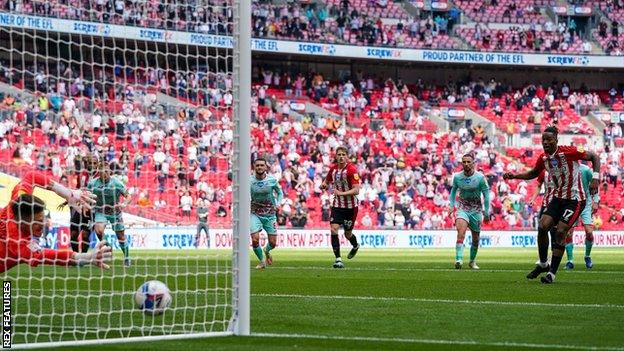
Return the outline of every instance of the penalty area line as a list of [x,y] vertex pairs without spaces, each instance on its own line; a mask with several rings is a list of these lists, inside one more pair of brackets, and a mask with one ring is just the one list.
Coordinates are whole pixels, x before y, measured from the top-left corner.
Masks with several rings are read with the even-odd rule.
[[307,339],[328,340],[351,341],[382,342],[408,343],[417,344],[461,345],[482,346],[507,347],[514,347],[536,349],[536,348],[545,349],[589,350],[602,351],[623,351],[624,348],[618,347],[588,346],[557,344],[542,344],[530,343],[508,342],[486,342],[470,340],[454,340],[432,339],[403,338],[385,337],[364,337],[354,336],[350,337],[325,335],[297,334],[265,333],[251,333],[252,337],[294,338]]

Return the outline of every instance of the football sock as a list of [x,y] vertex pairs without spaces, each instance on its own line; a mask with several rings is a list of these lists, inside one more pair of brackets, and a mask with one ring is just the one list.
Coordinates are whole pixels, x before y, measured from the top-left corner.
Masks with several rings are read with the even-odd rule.
[[266,247],[265,245],[265,250],[267,253],[271,251],[273,248],[270,243],[271,242],[267,242]]
[[83,236],[82,245],[82,251],[80,252],[88,252],[88,251],[90,247],[90,243],[89,236],[88,234]]
[[119,241],[119,246],[124,255],[124,258],[128,258],[129,256],[129,250],[128,246],[127,246],[125,241]]
[[456,244],[456,258],[455,256],[456,261],[461,261],[463,258],[463,244]]
[[567,260],[570,262],[573,262],[573,251],[574,245],[573,243],[570,243],[566,244],[565,248],[567,256]]
[[259,245],[254,247],[253,246],[253,250],[258,259],[262,262],[263,260],[263,253],[262,249]]
[[556,274],[559,267],[560,263],[562,259],[562,256],[555,256],[553,255],[551,259],[552,260],[551,262],[550,271],[552,274]]
[[585,240],[585,255],[586,257],[590,257],[593,244],[593,241]]
[[470,261],[474,261],[477,255],[478,250],[478,246],[473,245],[470,249]]
[[78,241],[73,241],[72,239],[71,243],[72,251],[75,252],[80,252],[79,250],[79,246],[80,246]]
[[548,255],[549,239],[548,231],[542,232],[542,230],[538,231],[538,247],[539,261],[542,263],[546,263],[548,259]]
[[331,235],[331,243],[334,254],[336,258],[337,258],[341,257],[340,252],[340,242],[338,236],[339,235]]
[[349,239],[348,239],[352,246],[355,247],[358,245],[357,239],[355,235],[353,233]]

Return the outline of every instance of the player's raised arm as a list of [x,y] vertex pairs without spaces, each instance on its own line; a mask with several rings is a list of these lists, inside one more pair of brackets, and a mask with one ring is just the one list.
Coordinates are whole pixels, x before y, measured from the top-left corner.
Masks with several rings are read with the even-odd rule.
[[94,197],[90,192],[77,189],[71,189],[54,180],[52,178],[41,172],[35,171],[31,171],[26,173],[19,184],[14,188],[13,197],[22,194],[27,193],[31,194],[34,186],[53,191],[58,195],[65,199],[70,204],[72,204],[78,207],[89,208],[95,202]]

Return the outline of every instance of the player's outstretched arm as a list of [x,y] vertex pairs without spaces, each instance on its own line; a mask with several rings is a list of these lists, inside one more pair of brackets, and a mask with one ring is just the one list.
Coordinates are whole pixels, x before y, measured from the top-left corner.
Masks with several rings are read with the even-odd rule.
[[54,191],[58,195],[65,199],[68,204],[85,209],[90,209],[93,204],[95,204],[95,195],[88,191],[81,190],[77,189],[71,189],[55,181],[51,181],[50,185],[47,189]]
[[507,180],[514,179],[518,179],[529,180],[537,178],[539,174],[539,170],[538,170],[534,168],[526,172],[516,174],[508,172],[503,175],[503,179]]
[[28,265],[35,267],[41,264],[49,265],[72,266],[82,266],[87,264],[91,264],[104,269],[110,268],[108,264],[112,259],[112,248],[104,241],[100,242],[93,251],[85,253],[76,253],[71,251],[48,249],[39,249],[29,242],[28,244],[18,241],[9,242],[9,253],[15,250],[19,252],[18,257],[20,263],[30,264]]
[[[36,186],[44,189],[51,190],[66,200],[71,205],[77,206],[90,209],[91,205],[95,203],[95,196],[89,192],[76,189],[71,189],[54,180],[42,172],[36,171],[31,171],[26,173],[23,177],[21,184],[30,186],[30,188]],[[22,188],[22,186],[18,186],[18,188]]]
[[82,266],[89,264],[99,267],[103,269],[108,269],[111,267],[107,264],[110,263],[113,255],[111,246],[105,241],[100,241],[97,245],[94,250],[84,253],[74,253],[72,260],[71,265],[75,265]]

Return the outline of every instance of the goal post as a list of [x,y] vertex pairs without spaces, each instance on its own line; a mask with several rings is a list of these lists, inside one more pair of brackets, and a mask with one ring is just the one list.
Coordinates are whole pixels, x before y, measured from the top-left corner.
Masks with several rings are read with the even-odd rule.
[[[32,265],[23,263],[0,273],[5,281],[11,281],[12,348],[31,348],[250,334],[249,195],[251,99],[251,3],[243,0],[214,1],[200,0],[183,4],[160,1],[111,2],[112,8],[92,1],[93,8],[72,8],[67,5],[47,6],[45,1],[35,0],[25,6],[0,10],[0,124],[0,187],[6,195],[0,196],[0,209],[14,201],[9,192],[29,172],[40,172],[69,187],[117,192],[115,203],[103,195],[85,223],[78,223],[78,237],[74,239],[68,206],[58,211],[63,199],[49,190],[36,189],[33,194],[46,204],[45,232],[30,243],[33,252],[49,248],[62,251],[94,249],[100,233],[113,249],[113,260],[108,271],[94,266]],[[149,306],[135,303],[135,294],[142,284],[153,279],[163,282],[171,292],[172,302],[159,316],[145,313]],[[215,249],[216,235],[228,236],[232,247]],[[88,183],[84,181],[88,156],[97,160]],[[110,173],[100,189],[94,182],[105,172]],[[208,219],[204,230],[200,230],[202,221],[204,210]],[[154,304],[160,303],[161,295],[156,295]],[[3,262],[13,259],[7,252]],[[121,188],[109,189],[114,182]]]
[[236,248],[234,260],[234,273],[236,284],[234,288],[234,333],[238,335],[250,335],[250,271],[248,249],[250,245],[249,229],[250,225],[250,184],[249,169],[251,162],[250,128],[251,116],[251,3],[244,0],[236,0],[234,14],[238,24],[234,30],[234,77],[235,93],[234,98],[239,101],[234,106],[234,139],[233,186],[234,190],[233,225],[234,247]]

